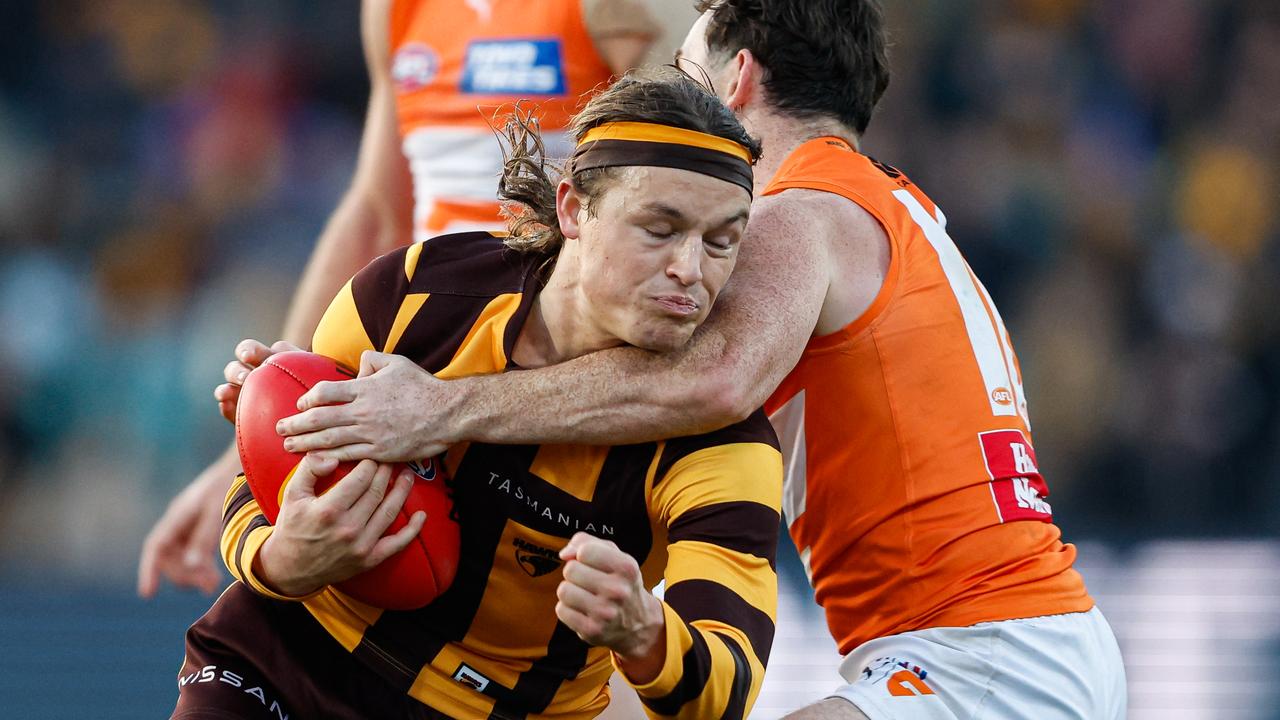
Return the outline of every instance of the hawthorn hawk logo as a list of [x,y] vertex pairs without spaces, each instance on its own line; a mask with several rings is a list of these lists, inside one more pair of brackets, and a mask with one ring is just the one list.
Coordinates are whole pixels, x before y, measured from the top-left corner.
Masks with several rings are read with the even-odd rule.
[[559,568],[562,563],[555,551],[516,538],[512,541],[515,548],[515,556],[518,563],[525,572],[532,577],[539,577],[547,574]]

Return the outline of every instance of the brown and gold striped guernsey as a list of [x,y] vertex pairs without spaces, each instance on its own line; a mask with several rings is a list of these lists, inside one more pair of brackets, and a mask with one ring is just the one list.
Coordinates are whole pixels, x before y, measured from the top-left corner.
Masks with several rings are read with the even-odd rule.
[[[328,588],[300,603],[353,655],[413,697],[456,718],[588,718],[608,704],[606,682],[613,669],[608,650],[588,646],[554,616],[555,590],[561,579],[559,551],[579,529],[612,541],[637,559],[648,587],[665,580],[666,660],[658,678],[637,689],[650,715],[698,718],[742,718],[747,714],[759,689],[773,636],[776,601],[775,549],[778,531],[782,468],[776,439],[762,412],[741,423],[706,435],[627,446],[499,446],[476,443],[455,447],[446,456],[462,531],[462,561],[452,587],[428,607],[412,612],[381,611]],[[379,258],[353,278],[333,302],[315,334],[313,349],[355,367],[363,350],[374,349],[405,355],[443,379],[506,370],[514,343],[539,288],[535,272],[542,259],[507,250],[499,237],[485,232],[441,236]],[[253,574],[252,558],[271,531],[239,479],[228,497],[222,552],[234,575],[261,594],[276,597]]]

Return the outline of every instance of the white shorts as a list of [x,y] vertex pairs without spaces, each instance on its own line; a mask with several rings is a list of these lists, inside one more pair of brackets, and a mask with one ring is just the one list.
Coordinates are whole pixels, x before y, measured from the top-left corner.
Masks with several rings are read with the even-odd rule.
[[1097,607],[1087,612],[983,623],[968,627],[942,627],[902,633],[866,642],[844,658],[839,672],[848,683],[831,695],[850,701],[872,720],[975,720],[1021,718],[1040,720],[1125,720],[1127,696],[1122,658],[1110,627]]

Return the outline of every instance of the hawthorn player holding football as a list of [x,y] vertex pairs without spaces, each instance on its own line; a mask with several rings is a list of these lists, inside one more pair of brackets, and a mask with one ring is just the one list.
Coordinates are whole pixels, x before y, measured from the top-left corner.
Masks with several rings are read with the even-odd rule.
[[[463,229],[501,229],[504,225],[493,188],[502,160],[484,112],[527,98],[538,104],[545,139],[559,158],[572,147],[564,130],[586,93],[638,64],[660,32],[664,6],[681,0],[541,0],[533,5],[507,0],[362,0],[361,29],[371,89],[355,176],[319,238],[294,296],[283,332],[285,340],[305,345],[327,303],[346,280],[374,258],[413,240]],[[153,597],[163,578],[180,587],[198,587],[210,594],[226,581],[215,561],[219,522],[217,509],[240,465],[232,446],[173,499],[144,542],[138,567],[138,593]]]
[[[367,553],[393,552],[408,541],[398,534],[374,543],[385,527],[374,507],[398,512],[388,472],[364,461],[319,499],[312,492],[316,474],[333,468],[330,460],[307,458],[287,488],[276,527],[267,525],[241,479],[228,497],[222,549],[238,580],[190,630],[175,719],[261,711],[267,696],[291,717],[594,718],[609,702],[607,683],[616,668],[637,691],[651,715],[745,718],[758,692],[772,641],[782,464],[774,432],[761,411],[740,422],[709,433],[623,446],[462,444],[444,456],[463,535],[459,568],[450,589],[421,611],[379,611],[327,586],[368,566]],[[751,199],[751,164],[760,149],[716,98],[681,72],[626,76],[594,98],[575,119],[576,148],[565,179],[555,186],[544,172],[535,132],[517,123],[501,193],[521,205],[509,237],[480,232],[441,236],[385,255],[360,272],[336,297],[316,331],[312,349],[350,366],[361,365],[380,350],[445,378],[539,367],[624,343],[655,353],[677,352],[704,320],[734,266]],[[257,694],[205,677],[229,669]],[[660,579],[667,584],[663,600],[648,592]]]
[[[682,352],[663,356],[616,348],[538,371],[444,382],[395,362],[384,380],[376,373],[309,392],[303,404],[348,403],[309,411],[281,423],[293,449],[394,461],[462,441],[553,442],[567,437],[614,443],[649,440],[657,428],[694,433],[740,418],[765,399],[788,461],[783,513],[842,654],[844,684],[829,699],[795,713],[797,718],[969,718],[973,717],[1124,718],[1125,674],[1114,636],[1073,567],[1075,548],[1061,541],[1036,460],[1017,360],[999,312],[952,242],[943,212],[902,172],[859,153],[859,140],[889,79],[881,12],[872,0],[811,0],[802,3],[724,0],[708,4],[682,49],[683,59],[706,69],[718,92],[767,148],[756,174],[756,197],[742,261],[715,314]],[[379,408],[377,421],[365,420],[371,403]]]

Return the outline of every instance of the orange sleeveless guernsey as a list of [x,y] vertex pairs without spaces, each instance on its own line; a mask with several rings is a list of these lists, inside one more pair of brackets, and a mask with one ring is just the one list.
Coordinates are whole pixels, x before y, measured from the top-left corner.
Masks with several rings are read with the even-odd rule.
[[891,261],[883,287],[867,311],[842,330],[810,341],[799,363],[765,405],[781,440],[788,472],[782,504],[789,528],[842,654],[871,639],[912,630],[1083,611],[1094,605],[1073,565],[1075,547],[1062,543],[1045,498],[1049,492],[1037,468],[1018,363],[997,308],[946,233],[943,213],[900,172],[862,155],[838,138],[821,138],[803,144],[785,160],[765,195],[803,188],[837,194],[859,205],[879,221],[891,242]]
[[571,147],[563,131],[589,91],[609,81],[610,69],[597,53],[583,20],[580,0],[394,0],[390,17],[390,44],[399,128],[415,185],[415,237],[419,240],[447,231],[501,228],[495,192],[503,158],[490,122],[498,110],[520,99],[537,108],[549,157],[568,157]]

